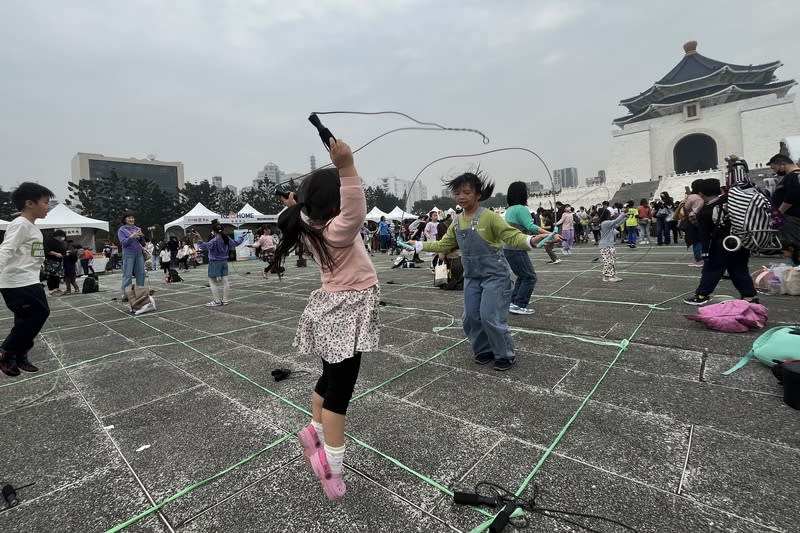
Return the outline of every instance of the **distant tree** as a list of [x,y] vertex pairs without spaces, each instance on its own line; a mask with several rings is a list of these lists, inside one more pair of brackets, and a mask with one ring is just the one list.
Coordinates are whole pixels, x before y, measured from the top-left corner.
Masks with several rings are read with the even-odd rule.
[[207,180],[203,180],[198,184],[186,183],[184,188],[181,192],[180,210],[184,213],[191,209],[198,203],[202,203],[204,206],[213,211],[219,211],[218,193],[217,188],[210,184]]
[[436,196],[430,200],[421,200],[414,203],[413,212],[418,215],[428,213],[435,207],[436,207],[442,210],[447,210],[455,207],[456,203],[453,197],[449,196],[446,197]]
[[4,191],[0,186],[0,219],[9,220],[11,219],[13,213],[17,211],[11,202],[10,197],[10,191]]
[[[430,200],[422,200],[415,202],[413,209],[414,214],[422,214],[430,212],[435,207],[443,210],[454,209],[457,204],[453,197],[447,196],[445,197],[435,197]],[[482,202],[481,205],[486,208],[490,207],[495,208],[507,206],[507,199],[505,194],[497,192],[494,196]]]
[[[115,241],[116,230],[121,224],[121,217],[126,212],[134,213],[137,225],[145,230],[146,235],[158,238],[163,237],[163,225],[177,216],[178,194],[163,191],[156,183],[150,180],[131,179],[119,176],[113,172],[110,176],[90,179],[68,184],[69,195],[65,204],[86,216],[109,222],[109,237]],[[153,231],[146,231],[150,227],[154,227]]]
[[387,192],[383,188],[370,186],[365,189],[366,202],[369,209],[376,206],[382,211],[387,212],[393,210],[396,206],[400,206],[402,209],[403,200],[392,194]]
[[[275,214],[280,212],[284,207],[280,199],[275,193],[278,188],[274,183],[262,179],[256,182],[256,186],[249,190],[242,193],[241,198],[242,202],[248,203],[257,210],[265,214]],[[284,191],[289,191],[296,192],[297,187],[293,179],[281,185],[280,189]]]
[[218,211],[221,213],[237,212],[241,208],[242,203],[238,194],[231,189],[225,187],[217,190],[217,199]]

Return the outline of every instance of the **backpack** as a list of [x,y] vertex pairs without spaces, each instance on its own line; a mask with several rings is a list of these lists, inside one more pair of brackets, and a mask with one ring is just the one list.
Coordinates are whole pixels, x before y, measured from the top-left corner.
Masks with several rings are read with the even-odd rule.
[[779,362],[800,357],[800,327],[794,326],[781,326],[772,328],[766,331],[755,340],[751,350],[746,354],[731,368],[722,374],[729,375],[744,366],[754,357],[771,368]]
[[448,290],[463,290],[464,275],[464,271],[461,257],[455,257],[451,258],[446,258],[445,263],[447,266],[447,275],[448,273],[447,283],[439,286],[439,289]]
[[727,205],[725,209],[730,227],[730,235],[737,237],[741,240],[742,247],[754,252],[781,250],[781,246],[776,232],[772,228],[771,206],[767,198],[752,186],[741,187],[737,186],[729,189],[727,196]]
[[82,290],[82,294],[94,293],[99,291],[99,283],[96,274],[89,274],[87,278],[83,280]]
[[167,283],[181,282],[183,281],[178,272],[176,269],[170,268],[169,271],[167,279]]

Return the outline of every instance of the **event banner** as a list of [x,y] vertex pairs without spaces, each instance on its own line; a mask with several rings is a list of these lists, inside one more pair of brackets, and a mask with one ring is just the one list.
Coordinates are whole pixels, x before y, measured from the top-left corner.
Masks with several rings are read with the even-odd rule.
[[236,256],[237,260],[248,260],[256,258],[254,249],[252,246],[254,239],[253,233],[247,230],[234,230],[234,238],[238,239],[244,234],[244,239],[241,245],[236,247]]

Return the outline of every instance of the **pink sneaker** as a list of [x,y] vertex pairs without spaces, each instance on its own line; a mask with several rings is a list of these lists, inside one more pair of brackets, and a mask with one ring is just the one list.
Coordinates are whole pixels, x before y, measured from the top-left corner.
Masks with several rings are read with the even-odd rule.
[[322,448],[322,444],[319,439],[316,431],[313,425],[309,424],[298,433],[298,438],[303,448],[303,452],[307,460],[308,460]]
[[331,474],[324,448],[311,456],[310,461],[313,470],[319,479],[326,497],[331,501],[338,501],[342,499],[346,491],[346,486],[341,474]]

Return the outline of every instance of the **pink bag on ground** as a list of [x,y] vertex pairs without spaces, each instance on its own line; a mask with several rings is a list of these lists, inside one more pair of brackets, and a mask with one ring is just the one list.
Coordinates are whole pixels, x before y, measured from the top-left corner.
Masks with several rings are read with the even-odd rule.
[[687,319],[703,323],[710,329],[725,332],[746,332],[752,329],[760,329],[764,327],[768,317],[768,312],[765,306],[743,300],[732,300],[701,307],[696,315],[685,315]]

